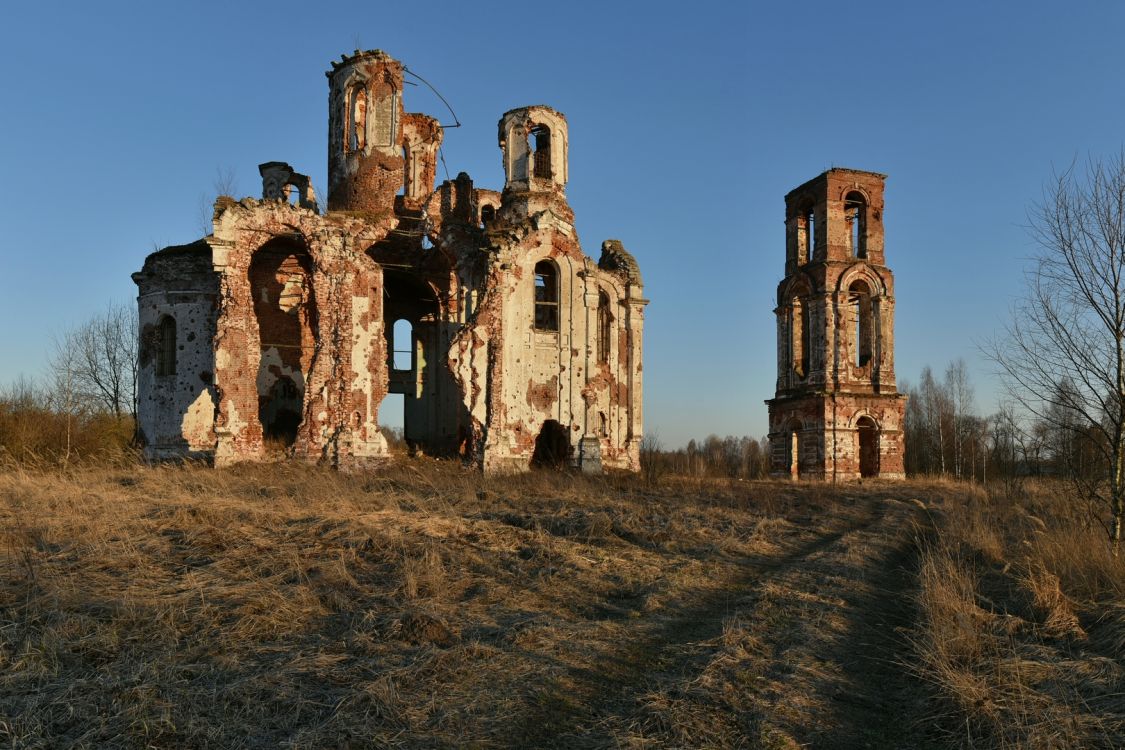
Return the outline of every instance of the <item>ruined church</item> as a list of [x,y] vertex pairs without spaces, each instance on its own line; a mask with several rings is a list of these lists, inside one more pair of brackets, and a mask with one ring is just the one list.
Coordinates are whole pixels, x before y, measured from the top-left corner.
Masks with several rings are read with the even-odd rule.
[[870,477],[904,479],[903,424],[906,397],[897,392],[894,365],[894,279],[885,261],[883,220],[885,175],[835,167],[791,191],[785,198],[785,275],[777,289],[777,376],[775,397],[767,402],[769,415],[770,475],[776,478],[846,480]]
[[537,463],[576,466],[585,471],[638,470],[642,422],[642,333],[645,302],[639,264],[618,240],[605,240],[596,263],[580,247],[565,189],[568,178],[568,122],[562,114],[545,105],[516,108],[500,117],[498,134],[506,184],[500,192],[475,186],[464,172],[434,187],[443,130],[437,118],[403,109],[404,65],[377,49],[344,56],[328,72],[328,187],[324,206],[307,178],[282,161],[261,164],[262,198],[220,197],[214,204],[212,233],[194,242],[153,252],[136,274],[141,332],[137,422],[148,458],[199,458],[221,465],[285,456],[349,469],[389,457],[380,410],[388,393],[403,395],[403,436],[412,450],[458,458],[489,471],[522,471]]

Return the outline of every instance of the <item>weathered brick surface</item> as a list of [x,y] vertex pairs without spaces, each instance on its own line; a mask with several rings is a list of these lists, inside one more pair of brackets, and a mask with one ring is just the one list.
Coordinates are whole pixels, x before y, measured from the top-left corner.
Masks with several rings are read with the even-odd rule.
[[[351,467],[387,457],[387,445],[379,430],[379,408],[388,392],[405,396],[405,437],[416,450],[462,457],[490,471],[525,470],[549,431],[585,470],[609,467],[638,470],[642,424],[643,289],[638,264],[617,240],[604,242],[599,263],[583,254],[566,197],[568,128],[564,115],[544,106],[514,109],[502,117],[499,130],[506,177],[503,192],[476,188],[466,173],[433,187],[442,129],[433,117],[402,113],[402,65],[380,51],[347,56],[329,72],[329,211],[321,215],[307,178],[280,161],[262,164],[263,200],[222,198],[216,202],[212,234],[190,246],[155,252],[138,274],[142,327],[150,333],[142,346],[140,421],[150,457],[202,456],[221,464],[269,457],[281,449],[294,458]],[[174,316],[186,343],[175,376],[156,375],[154,330],[165,316]],[[551,315],[545,316],[536,269],[549,267]],[[392,344],[393,325],[401,319],[411,323],[411,341]],[[392,349],[409,351],[410,366],[395,370]],[[298,190],[299,200],[287,201],[289,189]]]
[[885,262],[883,223],[883,175],[847,169],[832,169],[786,195],[786,275],[779,285],[777,303],[777,378],[775,399],[768,401],[772,476],[839,480],[870,476],[904,478],[902,428],[905,398],[897,392],[894,370],[894,279]]

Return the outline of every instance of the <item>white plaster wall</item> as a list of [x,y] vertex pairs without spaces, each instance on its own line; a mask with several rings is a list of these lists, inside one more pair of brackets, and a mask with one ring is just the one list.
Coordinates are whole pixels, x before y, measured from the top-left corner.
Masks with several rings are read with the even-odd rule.
[[153,335],[165,314],[176,320],[176,367],[174,375],[156,376],[156,348],[141,358],[142,364],[138,372],[138,424],[146,441],[145,454],[150,459],[199,456],[214,450],[214,419],[215,397],[213,385],[214,364],[212,338],[215,327],[215,315],[210,297],[199,293],[169,291],[143,295],[138,299],[142,346],[154,346],[156,340]]

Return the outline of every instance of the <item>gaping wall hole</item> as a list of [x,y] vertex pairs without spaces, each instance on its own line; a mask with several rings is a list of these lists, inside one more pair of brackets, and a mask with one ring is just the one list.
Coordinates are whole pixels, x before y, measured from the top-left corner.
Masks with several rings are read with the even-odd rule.
[[312,284],[311,261],[303,245],[288,239],[277,239],[266,244],[253,255],[248,274],[258,331],[259,365],[256,379],[258,396],[258,416],[267,445],[288,449],[296,439],[303,412],[304,387],[316,345],[316,307]]
[[570,466],[572,450],[567,429],[557,421],[552,419],[546,421],[536,439],[534,452],[530,463],[533,468],[560,470]]
[[259,418],[263,431],[263,436],[268,452],[272,449],[286,449],[295,443],[301,421],[303,389],[298,387],[290,377],[281,377],[274,381],[265,397],[259,397]]
[[480,213],[482,226],[486,226],[494,220],[495,216],[495,210],[493,206],[487,204],[481,207]]

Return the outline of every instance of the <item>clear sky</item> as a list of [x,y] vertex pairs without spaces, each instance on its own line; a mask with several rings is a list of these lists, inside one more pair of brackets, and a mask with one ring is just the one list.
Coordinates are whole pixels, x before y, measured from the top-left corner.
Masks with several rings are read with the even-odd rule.
[[[645,372],[646,427],[671,447],[710,433],[763,435],[776,372],[773,299],[784,265],[784,193],[833,165],[889,173],[885,210],[887,260],[897,277],[897,375],[913,382],[927,362],[938,371],[957,356],[967,359],[983,413],[994,409],[996,385],[974,344],[998,330],[1022,284],[1023,260],[1034,251],[1023,225],[1051,172],[1078,159],[1117,153],[1125,139],[1124,4],[1112,2],[782,3],[721,2],[571,3],[195,2],[19,3],[6,7],[0,37],[3,292],[0,296],[0,380],[41,373],[52,334],[136,293],[129,276],[153,248],[200,237],[200,205],[221,169],[232,169],[241,195],[260,195],[259,162],[282,159],[326,187],[327,71],[331,59],[357,48],[382,48],[438,87],[464,126],[446,132],[444,154],[451,176],[466,170],[481,188],[503,185],[495,123],[508,108],[543,102],[567,114],[570,126],[570,198],[585,251],[596,257],[603,239],[619,238],[641,263],[646,287]],[[407,90],[406,108],[448,118],[440,102],[420,87]]]

